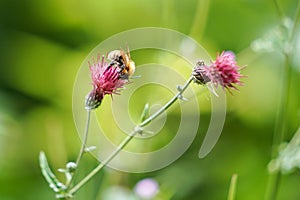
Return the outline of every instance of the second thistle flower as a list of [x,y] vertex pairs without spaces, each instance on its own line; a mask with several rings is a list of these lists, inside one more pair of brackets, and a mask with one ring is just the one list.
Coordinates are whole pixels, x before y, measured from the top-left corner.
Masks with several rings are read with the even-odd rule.
[[210,66],[205,65],[204,61],[199,61],[196,65],[194,69],[192,74],[194,78],[195,82],[199,83],[200,84],[205,84],[210,81],[216,85],[216,86],[220,85],[224,88],[228,89],[230,92],[230,89],[237,89],[235,85],[242,85],[242,82],[240,80],[241,77],[244,77],[244,75],[240,74],[240,69],[241,69],[237,64],[234,53],[229,51],[223,51],[219,56],[218,54],[216,60],[212,62]]

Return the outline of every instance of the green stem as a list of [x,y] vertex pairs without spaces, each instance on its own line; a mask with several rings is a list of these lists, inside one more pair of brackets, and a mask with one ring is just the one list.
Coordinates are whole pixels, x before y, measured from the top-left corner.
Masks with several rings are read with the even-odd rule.
[[279,14],[280,19],[282,19],[284,16],[284,14],[277,0],[273,0],[275,6],[278,14]]
[[292,28],[289,40],[291,41],[293,40],[293,36],[297,35],[294,33],[296,32],[298,27],[296,26],[299,26],[300,22],[300,1],[297,6],[296,14],[294,18],[294,22]]
[[83,155],[85,151],[87,141],[88,135],[89,126],[90,122],[90,118],[91,110],[87,110],[87,117],[85,130],[84,135],[83,141],[80,151],[76,160],[76,165],[78,166]]
[[[275,128],[274,133],[274,137],[272,147],[272,158],[275,158],[277,155],[279,146],[282,142],[283,141],[286,130],[287,123],[288,103],[290,87],[291,73],[291,68],[289,65],[289,55],[285,53],[285,62],[283,78],[282,83],[281,100],[279,110],[277,116]],[[281,177],[281,173],[279,169],[278,171],[277,171],[270,175],[269,180],[269,187],[267,191],[267,199],[270,200],[275,200],[277,197],[278,192],[280,184]]]
[[88,135],[90,120],[91,110],[87,110],[87,116],[85,129],[82,143],[81,148],[77,157],[76,162],[76,170],[74,174],[71,179],[66,185],[68,187],[70,187],[72,184],[74,180],[75,175],[82,157],[85,151]]
[[196,39],[198,39],[198,41],[201,41],[202,37],[204,31],[206,26],[207,20],[210,4],[210,0],[202,1],[204,0],[198,0],[197,4],[196,11],[190,31],[190,36]]
[[272,151],[272,156],[273,158],[277,156],[278,150],[278,146],[280,145],[284,138],[284,134],[286,130],[286,125],[287,119],[286,114],[287,116],[287,111],[289,95],[290,81],[291,73],[291,69],[289,65],[289,55],[285,54],[285,62],[283,76],[282,84],[281,93],[280,92],[281,99],[278,112],[277,115],[275,124],[274,137]]
[[[280,92],[281,99],[276,119],[275,126],[273,142],[272,147],[272,159],[276,157],[278,153],[278,149],[284,138],[284,135],[286,131],[287,121],[288,106],[288,102],[290,90],[291,79],[292,69],[290,66],[290,51],[286,51],[282,53],[284,53],[285,59],[284,70],[282,83],[281,94]],[[266,200],[276,200],[280,184],[281,174],[280,169],[269,176],[268,186],[266,194]],[[290,33],[288,41],[291,46],[291,42],[295,33],[296,27],[300,17],[300,1],[298,4],[293,26],[291,30],[290,29]],[[279,16],[283,19],[284,15],[277,1],[278,0],[274,0],[275,5],[277,9]]]
[[146,125],[156,118],[172,105],[178,98],[180,98],[183,93],[187,88],[192,81],[193,81],[193,77],[190,77],[189,79],[176,95],[160,109],[155,113],[146,119],[134,128],[134,130],[124,139],[122,143],[120,143],[116,149],[110,154],[108,158],[101,163],[94,169],[76,185],[71,189],[70,189],[68,193],[69,195],[73,195],[74,194],[96,174],[114,158],[115,158],[122,149],[133,139],[136,134],[141,133],[142,129],[142,127],[146,126]]
[[187,88],[192,81],[193,81],[193,77],[190,77],[183,87],[180,90],[175,96],[160,109],[155,113],[141,123],[140,122],[139,127],[143,127],[149,123],[154,119],[160,115],[160,114],[171,106],[183,93]]

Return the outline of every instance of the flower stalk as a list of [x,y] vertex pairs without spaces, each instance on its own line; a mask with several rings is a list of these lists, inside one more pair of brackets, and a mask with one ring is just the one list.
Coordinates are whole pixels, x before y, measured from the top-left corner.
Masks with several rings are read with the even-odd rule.
[[[89,108],[87,111],[87,116],[85,129],[84,133],[81,147],[75,163],[74,175],[75,173],[75,172],[78,168],[81,160],[83,156],[83,155],[85,152],[88,136],[90,120],[91,111]],[[67,182],[66,186],[68,187],[72,186],[72,184],[74,180],[74,176],[73,174]]]
[[183,93],[193,81],[201,85],[204,85],[212,80],[216,84],[220,84],[224,88],[228,89],[232,88],[236,89],[235,84],[241,85],[240,78],[244,76],[239,73],[239,66],[236,65],[235,57],[232,52],[224,52],[220,55],[218,55],[216,61],[210,66],[206,66],[204,62],[201,60],[197,63],[190,77],[182,87],[178,87],[178,92],[161,108],[156,112],[147,118],[135,127],[131,133],[126,137],[110,155],[108,158],[101,163],[77,184],[73,188],[68,191],[68,195],[71,196],[73,195],[97,173],[113,159],[118,155],[120,151],[124,149],[127,144],[138,134],[141,134],[143,131],[143,127],[148,124],[160,115],[179,99],[183,99]]
[[166,110],[175,102],[179,99],[190,84],[190,83],[195,79],[191,76],[188,80],[181,88],[176,95],[160,109],[135,127],[131,133],[124,139],[122,143],[120,143],[116,149],[112,152],[108,158],[101,163],[76,185],[71,189],[69,190],[68,195],[73,195],[96,174],[113,159],[118,155],[121,150],[125,148],[125,147],[137,134],[141,134],[143,130],[142,128],[148,124],[153,120],[156,118]]
[[88,133],[90,121],[91,110],[87,110],[87,117],[85,130],[83,139],[82,144],[80,151],[76,160],[76,165],[78,166],[83,155],[85,151],[88,135]]
[[[283,141],[286,132],[287,120],[287,112],[290,87],[291,77],[291,70],[289,59],[289,54],[285,54],[285,60],[281,91],[280,96],[281,96],[278,113],[277,113],[275,125],[273,142],[271,156],[273,160],[278,155],[278,151],[279,147]],[[278,170],[273,173],[270,174],[269,180],[266,197],[267,200],[276,200],[279,189],[281,179],[281,175],[282,175],[280,170]]]

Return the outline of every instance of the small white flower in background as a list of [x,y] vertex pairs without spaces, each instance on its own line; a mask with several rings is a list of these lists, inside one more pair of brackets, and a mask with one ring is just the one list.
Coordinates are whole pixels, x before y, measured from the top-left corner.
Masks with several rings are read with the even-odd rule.
[[296,169],[300,169],[300,126],[298,130],[295,134],[290,142],[285,144],[282,144],[277,158],[272,160],[271,161],[268,166],[270,172],[274,172],[279,170],[283,173],[290,173],[296,170]]

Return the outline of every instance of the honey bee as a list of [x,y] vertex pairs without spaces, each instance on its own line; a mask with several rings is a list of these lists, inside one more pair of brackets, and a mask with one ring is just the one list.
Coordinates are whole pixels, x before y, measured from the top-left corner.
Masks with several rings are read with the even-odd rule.
[[127,79],[131,76],[132,76],[135,71],[135,64],[133,60],[132,62],[130,55],[129,49],[127,46],[127,52],[123,51],[122,49],[118,50],[114,50],[109,53],[107,57],[111,62],[109,66],[115,66],[119,68],[120,70],[120,78],[123,79]]

